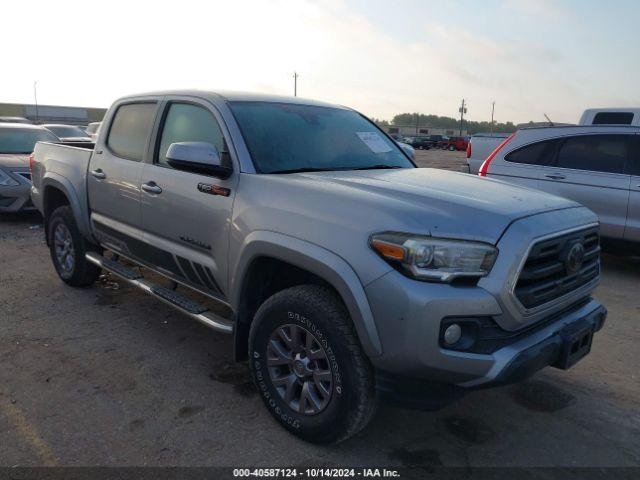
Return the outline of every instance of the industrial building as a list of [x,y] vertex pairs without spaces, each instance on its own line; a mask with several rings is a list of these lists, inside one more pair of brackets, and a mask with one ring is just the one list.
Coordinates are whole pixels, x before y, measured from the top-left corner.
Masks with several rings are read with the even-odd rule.
[[402,136],[411,136],[434,135],[457,136],[467,136],[468,134],[467,130],[463,129],[461,135],[459,129],[434,128],[426,126],[406,125],[391,125],[383,127],[388,134],[398,134]]
[[85,126],[92,122],[97,122],[102,120],[106,112],[107,108],[77,107],[27,104],[9,103],[0,103],[0,116],[5,116],[24,117],[38,124],[49,123],[58,123]]

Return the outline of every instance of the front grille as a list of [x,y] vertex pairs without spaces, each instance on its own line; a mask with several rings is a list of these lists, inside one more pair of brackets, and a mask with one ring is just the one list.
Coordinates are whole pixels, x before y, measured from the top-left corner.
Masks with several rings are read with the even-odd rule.
[[[517,298],[525,308],[534,308],[567,294],[590,282],[599,276],[600,268],[600,247],[598,227],[595,227],[536,242],[531,248],[527,259],[519,275],[514,292]],[[582,263],[571,262],[571,249],[577,244],[581,244],[584,250]]]

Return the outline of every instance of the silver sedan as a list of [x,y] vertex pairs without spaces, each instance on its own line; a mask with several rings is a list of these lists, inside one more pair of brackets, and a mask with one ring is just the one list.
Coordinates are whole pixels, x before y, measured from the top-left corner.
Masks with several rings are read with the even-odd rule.
[[29,168],[29,157],[38,141],[44,141],[59,142],[59,138],[49,131],[42,127],[33,125],[12,123],[1,123],[0,128],[0,212],[15,212],[33,209],[30,199],[31,178]]

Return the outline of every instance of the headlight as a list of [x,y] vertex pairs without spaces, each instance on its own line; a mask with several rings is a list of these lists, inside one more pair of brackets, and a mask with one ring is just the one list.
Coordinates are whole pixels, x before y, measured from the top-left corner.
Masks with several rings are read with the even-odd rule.
[[402,268],[404,272],[417,279],[430,281],[447,282],[459,277],[482,277],[488,274],[493,266],[498,252],[496,248],[488,244],[477,242],[444,239],[400,233],[387,232],[373,235],[370,240],[371,247],[387,261],[393,265]]
[[0,168],[0,186],[19,186],[20,184],[12,178],[6,173],[2,170]]

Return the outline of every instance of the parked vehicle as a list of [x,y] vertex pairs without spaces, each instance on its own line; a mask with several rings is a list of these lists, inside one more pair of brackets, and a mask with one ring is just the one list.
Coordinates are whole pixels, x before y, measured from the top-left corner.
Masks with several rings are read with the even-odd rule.
[[446,143],[445,148],[451,151],[463,151],[467,150],[467,147],[469,143],[469,137],[449,137]]
[[430,135],[426,138],[431,142],[431,147],[434,148],[446,148],[446,147],[448,143],[449,137],[442,135]]
[[29,169],[29,156],[33,151],[36,142],[41,141],[55,142],[60,140],[43,127],[25,124],[0,123],[0,212],[16,212],[34,208],[30,199],[31,180]]
[[427,150],[431,148],[433,144],[428,137],[424,136],[418,136],[414,137],[409,137],[409,143],[414,149],[423,150]]
[[0,116],[0,123],[29,124],[33,124],[33,122],[32,121],[28,119],[23,117],[9,116]]
[[64,142],[91,142],[92,140],[88,134],[79,127],[71,125],[59,124],[43,124],[42,126],[53,133]]
[[93,141],[95,141],[99,132],[100,128],[102,122],[91,122],[87,127],[85,131],[90,137]]
[[602,235],[606,239],[640,242],[640,128],[621,126],[571,126],[560,127],[529,128],[520,130],[503,143],[482,165],[479,174],[538,189],[579,202],[594,211],[599,217]]
[[396,142],[400,147],[409,157],[412,161],[415,160],[415,152],[414,148],[410,145],[406,143],[402,142]]
[[[233,333],[236,360],[249,360],[253,379],[268,410],[284,428],[313,443],[341,441],[362,429],[371,417],[377,397],[433,410],[473,389],[517,381],[548,365],[567,369],[589,352],[594,333],[602,327],[607,310],[589,296],[599,281],[599,242],[597,218],[590,210],[572,201],[507,184],[458,173],[417,167],[374,123],[349,108],[295,98],[182,91],[123,97],[108,110],[95,150],[39,142],[34,153],[32,198],[43,215],[53,265],[62,280],[72,286],[90,286],[104,269],[219,332]],[[229,308],[229,316],[214,312],[193,298],[196,291]],[[165,284],[119,261],[122,257],[167,279]]]
[[640,126],[640,108],[610,108],[606,109],[595,108],[585,110],[579,122],[580,125],[625,125]]
[[471,136],[466,150],[467,162],[470,174],[478,174],[480,168],[485,159],[491,154],[491,152],[503,142],[505,138],[509,137],[510,133],[479,133]]

